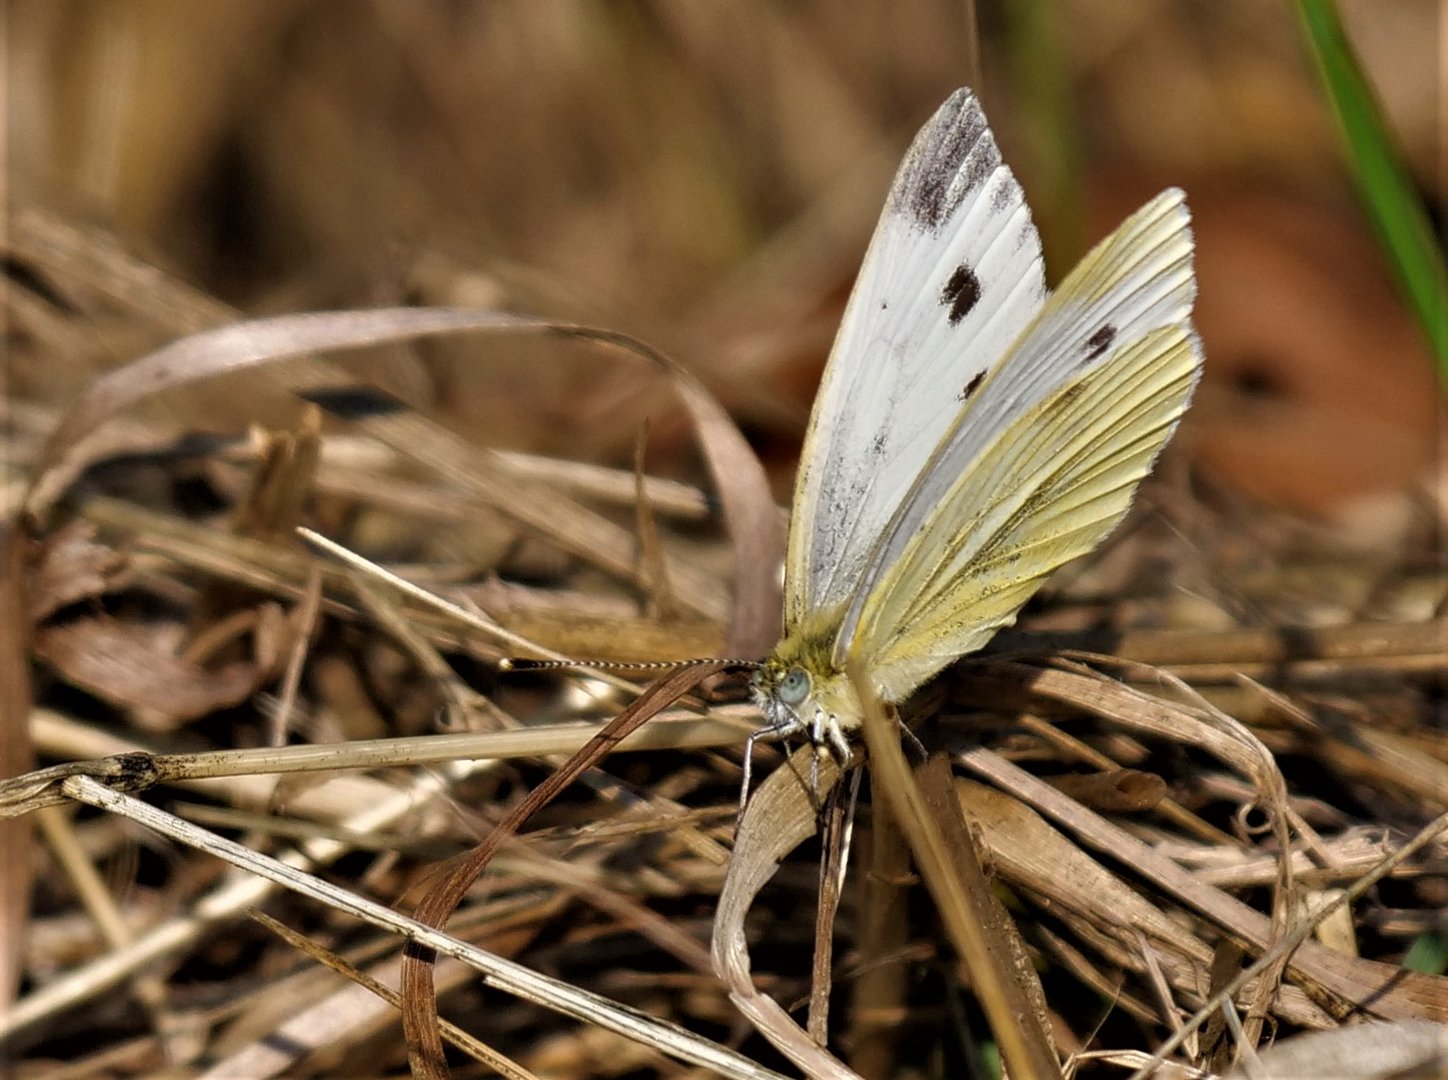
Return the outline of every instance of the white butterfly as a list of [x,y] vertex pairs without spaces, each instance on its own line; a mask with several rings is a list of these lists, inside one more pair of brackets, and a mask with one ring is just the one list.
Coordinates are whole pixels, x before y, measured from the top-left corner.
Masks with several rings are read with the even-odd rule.
[[1053,294],[1045,286],[1039,240],[1017,182],[1005,165],[975,97],[964,88],[951,96],[918,134],[900,167],[845,313],[814,406],[796,484],[786,566],[784,637],[754,676],[752,693],[769,725],[750,739],[802,735],[843,763],[850,758],[848,735],[861,724],[861,708],[844,669],[857,664],[883,701],[898,703],[950,662],[983,646],[1022,606],[1054,569],[1094,548],[1115,526],[1183,413],[1201,372],[1202,352],[1189,320],[1195,291],[1189,216],[1180,190],[1165,191],[1135,213],[1083,260]]

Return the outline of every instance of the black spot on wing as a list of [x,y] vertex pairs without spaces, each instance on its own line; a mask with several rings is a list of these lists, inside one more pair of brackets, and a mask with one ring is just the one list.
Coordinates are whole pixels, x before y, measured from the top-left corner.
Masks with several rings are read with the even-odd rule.
[[962,90],[951,96],[919,133],[907,154],[897,177],[891,199],[892,209],[906,214],[922,228],[935,232],[950,217],[966,196],[980,187],[1000,163],[1000,155],[976,99],[967,91]]
[[981,288],[978,276],[967,266],[963,264],[956,268],[942,290],[941,303],[949,308],[949,321],[953,326],[966,317],[980,299]]
[[1116,338],[1117,334],[1116,328],[1110,324],[1104,324],[1089,337],[1085,343],[1086,351],[1085,362],[1089,363],[1097,359],[1109,348]]
[[969,400],[979,388],[985,377],[985,371],[979,371],[970,379],[958,396],[958,400],[963,403]]
[[341,419],[354,421],[372,417],[393,414],[404,410],[408,407],[397,399],[376,388],[364,386],[322,387],[313,390],[299,391],[297,396],[318,406],[327,412]]

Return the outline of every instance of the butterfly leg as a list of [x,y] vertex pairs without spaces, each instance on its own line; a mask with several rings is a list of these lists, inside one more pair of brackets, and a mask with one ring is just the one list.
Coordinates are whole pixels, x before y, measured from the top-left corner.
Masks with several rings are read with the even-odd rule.
[[773,728],[766,728],[751,732],[746,741],[743,757],[742,780],[739,801],[739,819],[742,820],[751,784],[752,772],[752,762],[755,744],[759,739],[772,733]]
[[[810,732],[810,739],[815,751],[811,758],[811,792],[816,804],[820,803],[820,779],[819,756],[821,752],[834,753],[833,736],[838,727],[836,717],[816,710]],[[841,765],[848,760],[847,758],[841,761]]]
[[923,744],[911,729],[901,720],[899,726],[905,741],[912,746],[917,751],[922,762],[928,759],[929,755]]
[[829,747],[836,758],[842,771],[847,767],[852,757],[852,752],[844,733],[836,718],[832,716],[826,730]]
[[739,804],[739,812],[742,817],[747,801],[752,779],[752,764],[754,749],[757,742],[764,740],[786,739],[802,729],[802,725],[796,720],[780,724],[772,724],[754,731],[747,737],[743,755],[742,779]]

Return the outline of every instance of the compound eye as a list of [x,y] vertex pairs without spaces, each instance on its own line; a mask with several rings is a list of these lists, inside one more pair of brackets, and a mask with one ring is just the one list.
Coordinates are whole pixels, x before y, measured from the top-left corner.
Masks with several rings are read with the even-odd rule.
[[777,687],[777,696],[785,705],[796,706],[802,702],[808,694],[810,689],[810,677],[803,669],[796,667],[791,667],[780,680]]

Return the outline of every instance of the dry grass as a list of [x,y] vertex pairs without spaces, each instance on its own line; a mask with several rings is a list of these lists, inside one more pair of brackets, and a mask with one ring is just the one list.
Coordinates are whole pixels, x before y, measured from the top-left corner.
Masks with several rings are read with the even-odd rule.
[[[443,954],[433,973],[458,1075],[617,1076],[772,1075],[991,1076],[994,1056],[1124,1076],[1176,1032],[1169,1075],[1225,1074],[1235,1056],[1298,1032],[1335,1031],[1370,1046],[1366,1017],[1396,1022],[1379,1073],[1448,1020],[1445,680],[1448,632],[1440,403],[1423,349],[1360,225],[1287,7],[1227,2],[1207,25],[1185,4],[1067,3],[1039,23],[987,4],[978,41],[961,4],[911,0],[866,15],[840,5],[228,3],[16,1],[8,15],[9,108],[0,714],[4,959],[0,1052],[15,1075],[407,1075],[399,1007],[319,965],[399,985],[404,939]],[[635,673],[503,674],[511,655],[647,660],[762,653],[775,638],[781,500],[818,372],[889,174],[912,129],[966,74],[978,46],[985,103],[1034,204],[1057,273],[1106,222],[1164,181],[1187,187],[1197,214],[1208,380],[1167,460],[1107,549],[1056,578],[1015,630],[932,685],[913,706],[924,745],[950,754],[953,775],[896,762],[875,738],[844,889],[819,883],[815,811],[780,752],[760,751],[756,794],[736,821],[742,740],[757,721],[728,679],[630,710]],[[1432,175],[1431,97],[1405,58],[1432,41],[1432,5],[1402,2],[1393,19],[1348,19],[1425,187]],[[549,802],[527,800],[608,719],[641,720],[656,715]],[[389,580],[298,534],[302,525],[387,569]],[[309,320],[267,315],[381,306],[410,309]],[[431,1030],[414,992],[408,1034]]]

